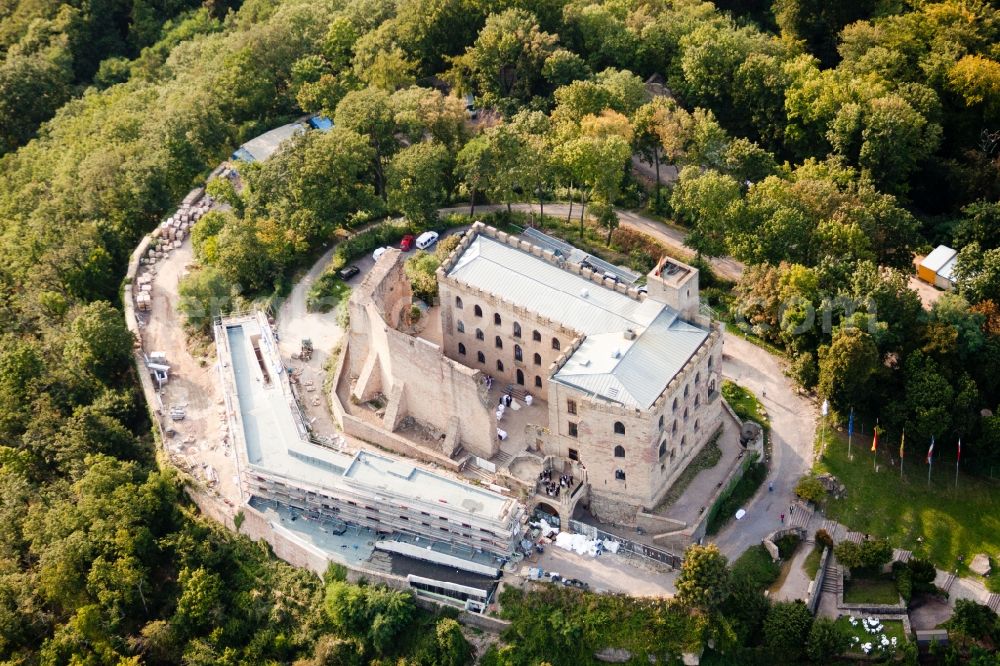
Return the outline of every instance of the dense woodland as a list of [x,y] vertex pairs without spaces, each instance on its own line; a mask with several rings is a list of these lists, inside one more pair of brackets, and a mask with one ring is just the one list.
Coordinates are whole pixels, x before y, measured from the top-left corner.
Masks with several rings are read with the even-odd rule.
[[[117,306],[127,257],[137,240],[241,141],[304,113],[324,113],[336,121],[332,133],[306,133],[265,164],[243,167],[241,192],[218,180],[211,191],[233,208],[202,220],[194,239],[202,267],[185,287],[192,298],[270,296],[287,288],[288,276],[342,229],[400,212],[414,229],[436,224],[434,209],[447,202],[575,200],[614,236],[614,205],[643,206],[689,227],[689,244],[702,256],[732,255],[749,265],[741,284],[709,292],[718,310],[789,353],[798,379],[844,413],[853,406],[879,415],[891,434],[907,429],[908,448],[961,436],[976,463],[1000,458],[1000,292],[1000,11],[984,0],[919,1],[725,0],[579,0],[250,0],[246,2],[0,0],[0,607],[0,660],[9,664],[246,663],[354,664],[378,660],[425,664],[464,663],[468,649],[453,620],[417,613],[409,597],[297,571],[192,514],[174,473],[160,468],[130,361],[131,340]],[[746,588],[747,599],[682,596],[648,632],[717,635],[772,658],[803,638],[768,638],[759,631],[768,613],[791,613]],[[960,289],[926,313],[906,286],[913,254],[941,241],[961,249]],[[537,663],[544,638],[516,621],[511,643],[488,655],[497,664]],[[681,177],[673,188],[645,187],[626,168],[633,153],[654,167],[678,165]],[[598,646],[591,615],[555,628],[572,637],[586,625],[588,646]],[[562,599],[510,600],[554,618]],[[650,99],[643,81],[658,76],[668,94]],[[469,124],[462,95],[472,93],[480,120]],[[671,635],[659,647],[664,655],[690,639]],[[568,651],[546,656],[553,663],[577,663]]]

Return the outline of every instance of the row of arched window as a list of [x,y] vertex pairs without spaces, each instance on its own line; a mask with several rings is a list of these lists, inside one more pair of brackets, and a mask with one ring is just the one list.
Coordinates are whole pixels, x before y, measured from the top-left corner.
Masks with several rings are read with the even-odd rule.
[[[517,385],[525,385],[525,376],[522,369],[516,368],[515,378]],[[467,349],[464,343],[458,343],[457,350],[460,356],[467,356]],[[486,365],[486,355],[481,351],[477,353],[477,363]],[[534,378],[534,385],[537,389],[542,387],[542,377],[537,374]],[[496,360],[496,368],[497,372],[504,372],[505,368],[502,360]],[[519,353],[520,348],[516,347],[515,352],[516,359],[521,361]],[[540,359],[536,362],[540,365]],[[535,356],[538,357],[537,353]]]
[[[512,332],[514,338],[522,338],[522,328],[519,322],[513,322],[512,327]],[[477,304],[473,309],[474,316],[478,318],[483,318],[483,312],[482,307]],[[561,344],[558,338],[554,337],[551,340],[551,345],[554,350],[561,350]],[[456,309],[465,309],[461,296],[455,296],[455,305]],[[538,330],[533,330],[532,337],[534,342],[542,342],[542,336]],[[502,326],[502,316],[498,313],[494,313],[494,326]],[[459,320],[458,325],[459,332],[464,332],[464,324]]]

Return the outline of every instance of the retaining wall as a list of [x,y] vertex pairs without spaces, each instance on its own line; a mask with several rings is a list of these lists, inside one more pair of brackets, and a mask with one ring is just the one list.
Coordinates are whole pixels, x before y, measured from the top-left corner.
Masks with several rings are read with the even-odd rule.
[[824,549],[822,553],[819,568],[815,577],[808,589],[806,605],[814,615],[817,612],[818,604],[822,594],[822,588],[825,578],[828,561],[832,554],[832,550],[824,545]]

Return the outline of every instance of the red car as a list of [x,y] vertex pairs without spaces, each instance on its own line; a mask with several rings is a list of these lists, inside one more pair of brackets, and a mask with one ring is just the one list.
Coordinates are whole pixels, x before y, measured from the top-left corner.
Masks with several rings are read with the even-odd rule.
[[415,239],[413,235],[407,234],[402,239],[400,245],[400,249],[403,251],[409,251],[413,248]]

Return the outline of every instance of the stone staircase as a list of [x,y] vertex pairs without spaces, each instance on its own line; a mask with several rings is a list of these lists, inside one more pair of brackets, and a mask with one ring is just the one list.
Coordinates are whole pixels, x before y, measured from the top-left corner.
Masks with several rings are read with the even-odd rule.
[[1000,613],[1000,594],[992,593],[988,598],[986,604],[990,609],[996,613]]
[[489,460],[494,463],[498,469],[507,467],[513,459],[514,456],[502,450],[500,450]]
[[789,522],[789,527],[804,529],[807,533],[806,538],[809,542],[813,537],[808,532],[808,528],[812,520],[815,511],[810,507],[800,502],[794,503],[794,509],[791,514]]
[[822,587],[823,593],[829,593],[836,594],[840,592],[842,583],[841,570],[840,565],[832,564],[833,558],[828,559]]
[[843,540],[854,543],[859,544],[864,540],[864,534],[859,532],[848,531],[846,535]]
[[893,554],[893,561],[898,561],[904,563],[908,562],[912,557],[912,551],[900,549],[894,549]]
[[951,572],[953,573],[948,573],[943,584],[941,585],[941,589],[945,591],[946,593],[949,592],[955,581],[957,577],[955,573]]

